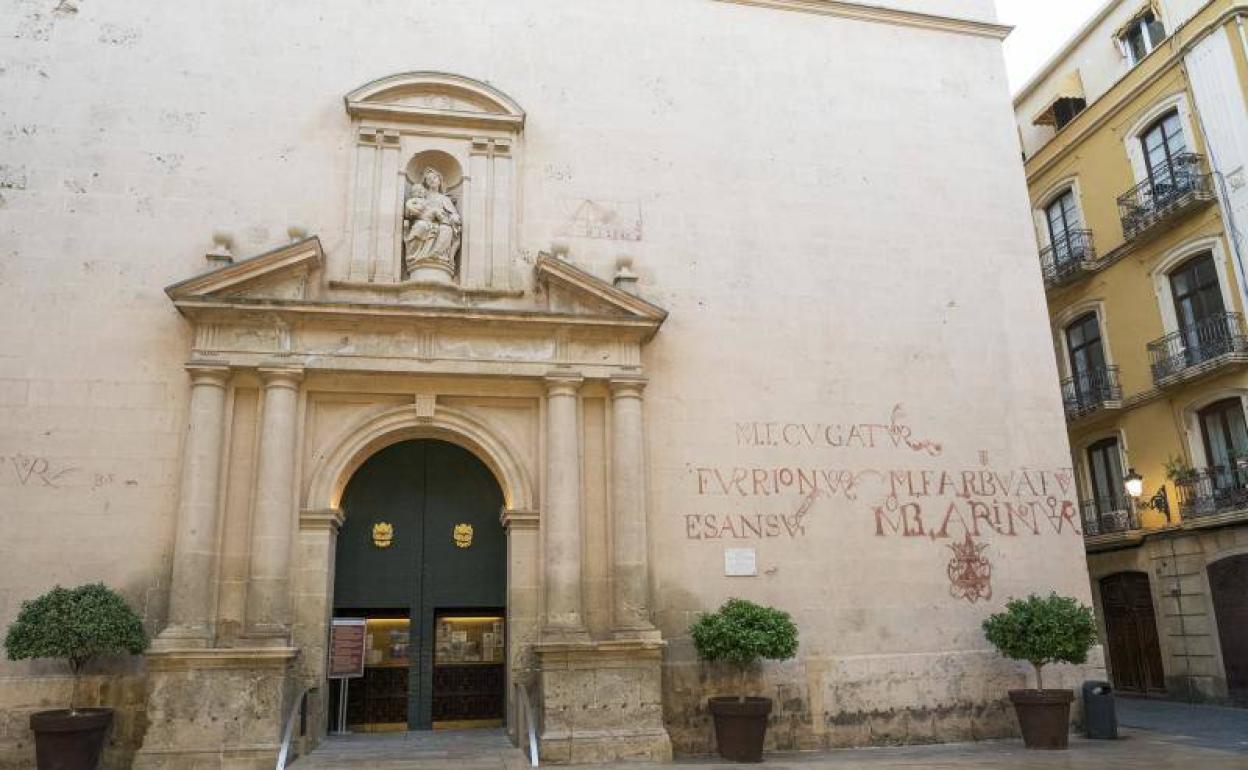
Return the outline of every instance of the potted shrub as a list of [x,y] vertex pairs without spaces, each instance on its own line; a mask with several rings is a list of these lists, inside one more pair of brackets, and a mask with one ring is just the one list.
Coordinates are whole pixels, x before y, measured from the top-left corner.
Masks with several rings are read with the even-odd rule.
[[983,628],[989,641],[1006,657],[1031,663],[1036,674],[1036,689],[1009,690],[1009,697],[1017,714],[1025,746],[1034,749],[1066,749],[1068,742],[1070,705],[1075,695],[1070,689],[1044,689],[1042,668],[1049,663],[1061,662],[1080,664],[1086,661],[1088,651],[1095,642],[1097,633],[1092,610],[1071,598],[1051,593],[1046,599],[1031,594],[1026,600],[1011,599],[1003,612],[992,615],[984,621]]
[[762,659],[785,660],[795,656],[798,646],[798,632],[789,615],[779,610],[739,599],[729,599],[718,611],[701,616],[689,629],[700,660],[730,664],[737,674],[738,692],[737,697],[713,697],[708,700],[708,708],[713,716],[717,748],[722,758],[742,762],[761,762],[767,722],[772,706],[771,698],[745,696],[747,670]]
[[98,582],[69,589],[58,586],[36,599],[24,602],[16,619],[7,632],[5,646],[9,660],[59,658],[67,662],[74,676],[69,708],[31,714],[30,725],[35,737],[38,770],[94,770],[98,765],[105,738],[114,713],[108,708],[80,708],[77,698],[80,675],[85,665],[96,657],[117,654],[140,654],[147,648],[148,640],[139,617],[119,594]]

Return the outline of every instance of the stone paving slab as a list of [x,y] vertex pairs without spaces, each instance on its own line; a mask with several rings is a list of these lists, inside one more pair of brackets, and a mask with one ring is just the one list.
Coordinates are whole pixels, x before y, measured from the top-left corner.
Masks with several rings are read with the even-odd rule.
[[[1137,770],[1143,768],[1195,770],[1248,770],[1248,750],[1193,745],[1185,736],[1124,727],[1118,741],[1092,741],[1072,736],[1070,750],[1057,752],[1026,750],[1019,741],[990,741],[981,743],[875,748],[814,752],[768,754],[764,765],[771,770],[806,770],[866,768],[870,770],[984,770],[1002,768],[1025,770]],[[521,752],[510,745],[500,731],[475,731],[471,732],[417,733],[332,740],[310,755],[292,764],[292,770],[325,770],[332,768],[382,770],[522,770],[528,766]],[[683,759],[666,766],[682,770],[740,770],[740,765],[709,759]],[[592,767],[613,770],[637,770],[646,766],[633,763]]]
[[1248,752],[1248,709],[1235,708],[1131,697],[1117,697],[1116,708],[1120,725],[1164,734],[1168,740],[1209,748],[1219,748]]

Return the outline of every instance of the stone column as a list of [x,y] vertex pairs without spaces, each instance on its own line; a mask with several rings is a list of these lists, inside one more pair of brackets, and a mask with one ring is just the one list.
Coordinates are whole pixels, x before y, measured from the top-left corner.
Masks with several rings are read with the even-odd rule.
[[264,381],[264,404],[257,460],[249,577],[246,608],[247,624],[246,635],[252,642],[286,644],[289,640],[290,625],[289,564],[295,521],[295,471],[298,399],[302,370],[293,368],[262,368],[258,371]]
[[644,427],[642,394],[646,383],[642,378],[614,379],[610,382],[612,412],[611,431],[611,482],[613,557],[612,572],[613,594],[613,633],[616,638],[641,639],[659,639],[659,632],[651,622],[649,606],[647,518],[645,478]]
[[207,647],[212,644],[214,631],[216,563],[217,559],[222,458],[225,422],[226,387],[230,374],[228,366],[191,364],[186,367],[192,378],[187,433],[183,450],[169,605],[168,624],[155,641],[156,648]]
[[551,376],[547,378],[546,497],[541,515],[544,548],[545,618],[543,637],[550,641],[588,641],[589,637],[583,621],[582,603],[580,434],[578,420],[578,393],[583,379],[578,376]]

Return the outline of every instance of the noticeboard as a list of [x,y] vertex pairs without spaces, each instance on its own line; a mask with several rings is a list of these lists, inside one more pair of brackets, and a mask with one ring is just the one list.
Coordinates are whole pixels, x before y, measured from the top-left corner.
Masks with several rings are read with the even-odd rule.
[[330,636],[330,653],[328,657],[328,677],[342,679],[362,677],[364,675],[366,644],[366,621],[362,619],[333,619]]

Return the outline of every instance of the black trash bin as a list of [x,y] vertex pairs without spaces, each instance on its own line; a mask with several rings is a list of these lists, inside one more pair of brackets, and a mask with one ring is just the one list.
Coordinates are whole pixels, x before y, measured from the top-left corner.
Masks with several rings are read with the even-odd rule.
[[1097,681],[1086,681],[1081,688],[1084,707],[1084,720],[1086,737],[1092,739],[1116,739],[1118,735],[1116,711],[1113,688],[1109,682]]

